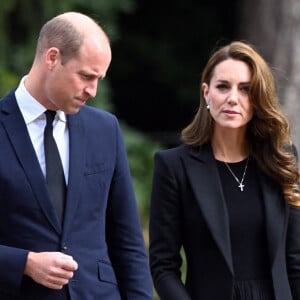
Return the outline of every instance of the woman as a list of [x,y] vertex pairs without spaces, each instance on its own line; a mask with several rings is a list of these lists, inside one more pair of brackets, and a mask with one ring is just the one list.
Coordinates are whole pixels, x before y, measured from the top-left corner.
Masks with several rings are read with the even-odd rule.
[[[236,41],[219,49],[210,58],[202,74],[200,103],[199,108],[193,120],[182,132],[183,144],[175,148],[158,152],[155,157],[150,217],[150,262],[155,287],[162,300],[238,300],[300,300],[300,209],[300,199],[298,187],[299,176],[294,149],[291,142],[288,122],[280,110],[276,94],[274,78],[268,65],[252,46],[246,43]],[[184,283],[181,276],[182,256],[182,247],[186,258],[186,278]]]

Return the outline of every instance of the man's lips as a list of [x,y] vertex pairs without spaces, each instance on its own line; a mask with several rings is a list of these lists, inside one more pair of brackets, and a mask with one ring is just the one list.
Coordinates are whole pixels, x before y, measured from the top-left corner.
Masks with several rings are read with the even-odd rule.
[[75,99],[75,100],[83,104],[85,104],[87,100],[88,99],[76,98]]

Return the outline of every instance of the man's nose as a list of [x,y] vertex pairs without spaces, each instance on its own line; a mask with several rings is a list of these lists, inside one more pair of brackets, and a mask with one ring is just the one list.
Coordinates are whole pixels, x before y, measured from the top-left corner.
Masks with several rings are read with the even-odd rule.
[[89,96],[90,98],[94,98],[95,97],[97,93],[97,89],[98,83],[96,80],[95,82],[91,82],[86,86],[85,91]]

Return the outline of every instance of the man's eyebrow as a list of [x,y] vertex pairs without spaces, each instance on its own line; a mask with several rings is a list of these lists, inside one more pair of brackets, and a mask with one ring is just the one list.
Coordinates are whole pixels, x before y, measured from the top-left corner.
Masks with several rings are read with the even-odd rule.
[[93,78],[99,78],[97,79],[102,80],[104,79],[106,74],[102,75],[98,75],[97,73],[90,72],[88,71],[83,70],[79,71],[79,74],[81,74],[88,77]]

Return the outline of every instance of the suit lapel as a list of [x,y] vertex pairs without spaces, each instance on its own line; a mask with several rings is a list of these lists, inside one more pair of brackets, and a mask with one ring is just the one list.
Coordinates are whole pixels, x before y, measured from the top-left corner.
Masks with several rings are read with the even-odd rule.
[[29,183],[36,198],[43,212],[50,223],[55,229],[59,233],[61,229],[53,204],[52,204],[46,187],[46,183],[33,147],[24,120],[15,100],[14,94],[10,94],[6,99],[3,99],[3,110],[8,114],[2,119],[2,123],[8,135],[19,161],[23,168]]
[[74,217],[77,206],[80,199],[80,193],[79,193],[84,170],[85,158],[86,152],[84,138],[84,129],[82,117],[80,112],[74,115],[68,115],[67,120],[68,120],[69,138],[69,176],[67,193],[67,197],[64,220],[64,234],[66,234],[70,228],[72,221]]
[[214,159],[211,147],[209,145],[205,145],[198,152],[194,151],[183,157],[186,167],[187,175],[198,203],[209,228],[214,239],[224,257],[227,264],[233,275],[233,266],[232,259],[228,216],[225,201],[222,190],[216,163]]
[[279,246],[283,241],[282,239],[287,220],[288,209],[279,186],[272,181],[260,172],[259,173],[259,179],[261,187],[263,198],[265,210],[266,226],[266,230],[268,245],[270,256],[270,260],[271,266],[273,265]]
[[[234,275],[232,260],[230,237],[228,216],[225,202],[218,173],[217,166],[213,157],[212,149],[209,145],[205,145],[199,151],[191,150],[188,154],[183,156],[186,167],[186,171],[194,193],[200,208],[207,223],[212,235],[224,257],[230,270]],[[284,229],[287,225],[288,215],[287,205],[283,198],[281,190],[271,179],[259,172],[259,180],[261,187],[265,210],[266,224],[266,231],[270,257],[271,266],[273,266],[283,235]]]

